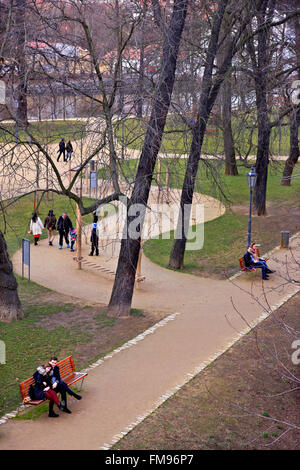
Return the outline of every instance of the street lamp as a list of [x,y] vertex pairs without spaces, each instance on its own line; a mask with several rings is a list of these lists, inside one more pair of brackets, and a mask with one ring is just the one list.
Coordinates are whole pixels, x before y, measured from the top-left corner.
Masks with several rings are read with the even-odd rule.
[[253,188],[255,187],[257,178],[257,174],[255,171],[253,166],[252,166],[250,171],[247,175],[248,183],[248,185],[250,189],[250,200],[249,211],[248,230],[248,238],[247,249],[250,245],[251,241],[251,231],[252,211],[252,198]]

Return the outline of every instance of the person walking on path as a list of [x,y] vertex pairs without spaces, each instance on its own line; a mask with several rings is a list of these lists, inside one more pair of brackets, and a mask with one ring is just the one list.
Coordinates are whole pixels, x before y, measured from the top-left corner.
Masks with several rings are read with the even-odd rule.
[[33,235],[34,239],[34,245],[36,246],[38,245],[38,241],[42,232],[44,228],[44,227],[40,218],[38,217],[36,212],[35,211],[32,215],[32,216],[30,224],[30,233]]
[[50,363],[40,366],[39,366],[33,375],[34,381],[35,381],[33,389],[33,395],[32,399],[37,400],[49,400],[49,412],[48,417],[58,417],[60,416],[53,411],[54,406],[54,402],[59,408],[60,405],[56,391],[52,388],[52,382],[50,372],[52,368]]
[[66,150],[64,138],[62,138],[62,139],[59,143],[59,148],[58,152],[59,154],[57,158],[57,163],[59,160],[62,153],[63,155],[63,161],[66,161],[65,154],[65,150]]
[[57,357],[54,356],[50,358],[49,364],[51,365],[51,369],[50,373],[52,385],[53,389],[60,393],[62,398],[61,405],[61,410],[69,414],[72,412],[67,408],[67,393],[72,396],[78,400],[82,400],[82,396],[77,394],[71,390],[65,382],[61,380],[59,368],[57,365],[58,361]]
[[74,245],[76,241],[77,237],[76,231],[73,227],[70,231],[71,248],[70,251],[72,252],[76,251],[74,249]]
[[97,227],[97,223],[93,223],[93,228],[92,230],[90,239],[91,243],[91,251],[89,255],[89,256],[93,256],[95,250],[96,253],[96,256],[99,256],[99,250],[98,246],[99,242],[99,232]]
[[66,157],[66,161],[71,160],[71,156],[73,152],[73,148],[70,140],[69,140],[66,145],[66,150],[67,154]]
[[55,214],[54,216],[53,210],[49,210],[47,217],[45,219],[44,223],[44,227],[47,228],[48,232],[48,238],[49,246],[53,246],[53,241],[55,236],[56,224],[57,220]]
[[63,245],[63,241],[64,237],[66,242],[67,248],[70,248],[69,241],[69,232],[73,227],[73,225],[71,221],[66,212],[64,212],[59,218],[57,224],[57,230],[59,233],[59,249],[62,249]]

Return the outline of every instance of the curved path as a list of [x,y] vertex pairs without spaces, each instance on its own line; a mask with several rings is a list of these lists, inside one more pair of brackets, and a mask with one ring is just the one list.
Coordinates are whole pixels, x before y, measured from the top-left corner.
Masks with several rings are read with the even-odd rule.
[[[283,277],[286,272],[285,262],[289,262],[289,273],[297,272],[298,267],[287,251],[274,250],[272,266],[278,271],[263,287],[259,275],[255,278],[252,295],[248,295],[251,285],[245,275],[230,281],[206,279],[161,268],[143,256],[142,263],[142,273],[147,279],[134,293],[133,307],[170,314],[166,319],[118,351],[92,366],[85,384],[83,398],[80,402],[70,400],[71,415],[62,414],[58,420],[49,420],[45,413],[35,422],[8,420],[0,429],[0,449],[101,449],[109,447],[201,370],[206,365],[230,346],[249,328],[236,312],[235,307],[249,324],[255,324],[268,314],[269,308],[263,297],[266,292],[270,306],[275,308],[299,291],[299,284],[284,283]],[[58,251],[57,246],[49,247],[46,240],[40,242],[39,247],[32,247],[31,279],[38,283],[57,291],[83,299],[88,303],[95,302],[108,303],[114,279],[106,273],[88,266],[78,271],[69,249]],[[116,263],[117,249],[113,252],[110,244],[102,257],[92,259],[94,263],[113,271]],[[205,219],[214,218],[222,213],[223,207],[211,199],[197,201],[206,204]],[[300,247],[299,238],[295,237],[292,242],[295,257],[300,259]],[[21,272],[21,255],[19,250],[13,258],[15,270]],[[87,258],[88,246],[83,245],[83,256]],[[113,227],[115,221],[112,217],[108,223]],[[154,189],[153,202],[157,196]],[[178,201],[175,190],[172,194]]]
[[[252,298],[248,292],[252,286],[245,275],[231,281],[205,279],[164,269],[143,258],[141,271],[147,278],[140,288],[134,291],[133,307],[174,314],[154,327],[110,356],[92,366],[85,384],[82,402],[71,401],[72,415],[62,415],[56,420],[49,420],[45,413],[36,422],[8,420],[4,426],[0,426],[0,449],[106,449],[114,443],[209,363],[237,340],[249,328],[233,308],[232,301],[249,325],[254,325],[268,314],[269,308],[266,304],[260,276],[255,278]],[[31,247],[38,256],[32,256],[32,279],[52,289],[84,299],[89,303],[93,301],[108,303],[113,281],[109,276],[93,269],[78,270],[68,249],[58,251],[57,246],[50,248],[44,240],[39,247]],[[291,275],[299,269],[287,250],[274,250],[272,266],[278,270],[264,286],[270,306],[276,308],[299,290],[299,284],[285,284],[280,275],[286,272],[285,262],[288,262]],[[295,257],[300,257],[299,237],[294,237],[292,243]],[[113,264],[115,257],[98,257],[97,264]],[[13,258],[16,270],[20,273],[20,251]],[[87,245],[83,254],[87,255]]]

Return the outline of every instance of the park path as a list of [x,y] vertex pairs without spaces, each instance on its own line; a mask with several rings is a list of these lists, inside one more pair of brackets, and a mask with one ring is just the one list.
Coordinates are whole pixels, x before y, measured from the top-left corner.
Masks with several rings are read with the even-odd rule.
[[[285,282],[287,263],[291,277],[296,278],[298,267],[290,251],[277,249],[272,255],[271,266],[278,270],[263,287],[259,274],[252,284],[246,274],[238,277],[232,281],[207,279],[172,271],[159,267],[143,256],[142,271],[147,280],[134,292],[133,307],[168,314],[167,320],[139,337],[140,341],[131,341],[127,346],[89,369],[81,402],[70,400],[71,415],[62,414],[57,420],[49,420],[45,413],[36,422],[8,420],[6,424],[0,427],[0,449],[103,449],[109,447],[171,395],[203,368],[208,363],[234,343],[248,328],[245,322],[254,325],[268,314],[269,307],[276,308],[300,290],[300,284]],[[59,250],[55,247],[50,247],[43,240],[38,247],[33,247],[31,278],[41,284],[57,291],[77,297],[89,303],[94,302],[108,303],[113,280],[106,274],[87,267],[80,271],[74,268],[74,261],[68,249]],[[291,241],[294,257],[300,258],[300,241],[298,236]],[[13,258],[15,270],[20,273],[20,251]],[[106,262],[113,264],[114,260],[93,257],[93,261],[101,266]],[[83,256],[87,255],[88,246],[84,245]],[[244,321],[235,310],[242,314]],[[251,285],[254,290],[250,296]],[[269,304],[265,300],[265,293]]]
[[[232,281],[208,279],[163,269],[143,256],[142,263],[142,274],[147,278],[134,293],[133,307],[166,314],[166,319],[139,337],[139,341],[132,341],[119,351],[89,369],[83,393],[83,399],[79,402],[70,400],[71,415],[61,414],[57,420],[49,420],[45,413],[35,422],[8,420],[0,429],[0,449],[102,449],[108,447],[139,422],[219,354],[228,348],[247,328],[246,322],[253,325],[264,317],[269,308],[264,297],[265,293],[270,306],[275,308],[299,291],[299,284],[285,282],[286,262],[292,275],[298,268],[288,250],[276,250],[272,256],[272,265],[277,271],[268,282],[264,283],[264,291],[259,274],[254,280],[252,297],[249,293],[251,284],[245,275],[236,278]],[[77,270],[71,253],[66,249],[58,251],[57,246],[49,247],[46,240],[40,242],[38,247],[32,247],[31,279],[53,290],[82,299],[88,304],[93,302],[108,303],[114,279],[101,268],[114,271],[118,252],[92,259],[97,266],[83,265],[83,270]],[[205,215],[207,220],[219,216],[223,208],[211,200],[207,199]],[[21,254],[19,250],[13,258],[15,271],[21,274]],[[299,238],[295,237],[292,243],[294,256],[300,259],[300,247]],[[87,260],[88,246],[83,244],[83,256]],[[243,321],[236,309],[243,315]],[[30,172],[28,180],[33,176]],[[63,162],[58,165],[63,168]]]

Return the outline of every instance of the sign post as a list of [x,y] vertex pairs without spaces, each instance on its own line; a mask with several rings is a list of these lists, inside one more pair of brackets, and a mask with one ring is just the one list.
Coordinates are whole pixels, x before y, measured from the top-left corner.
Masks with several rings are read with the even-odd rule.
[[24,265],[26,264],[28,267],[28,282],[30,282],[30,241],[27,239],[23,238],[22,241],[22,279],[24,279]]

